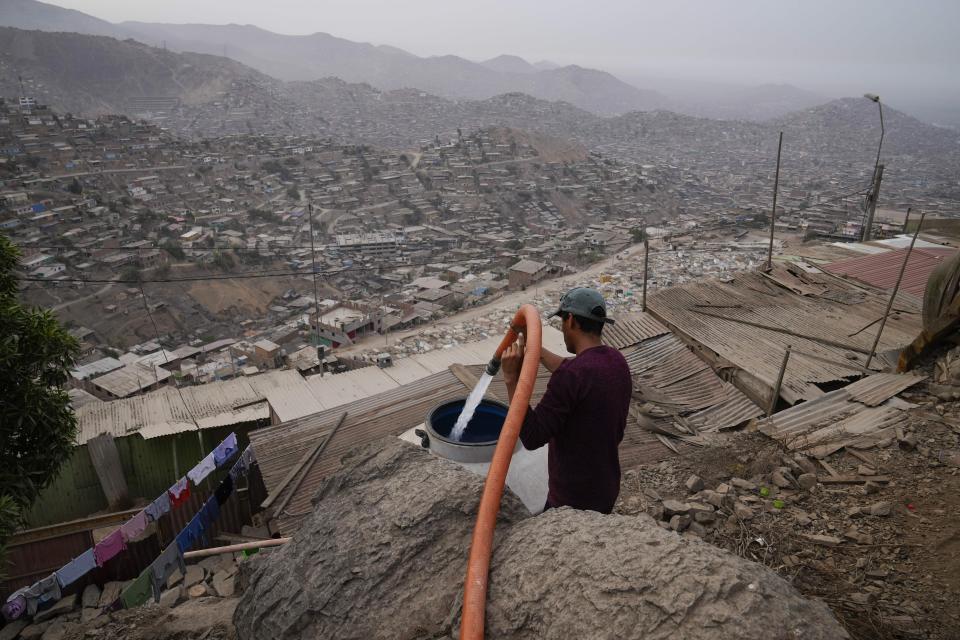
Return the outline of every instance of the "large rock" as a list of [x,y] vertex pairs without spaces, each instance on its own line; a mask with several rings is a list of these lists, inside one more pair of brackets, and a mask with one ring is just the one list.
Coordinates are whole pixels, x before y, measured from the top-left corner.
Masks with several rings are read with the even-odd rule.
[[[314,500],[314,513],[303,522],[292,542],[269,554],[258,554],[249,561],[251,573],[234,618],[240,640],[336,638],[340,640],[383,638],[397,639],[430,637],[449,629],[458,612],[470,539],[484,479],[411,444],[390,438],[354,451],[343,459],[343,468],[324,483]],[[507,492],[500,509],[501,523],[520,520],[528,513],[517,498]]]
[[647,516],[610,516],[564,508],[513,525],[497,546],[493,557],[487,611],[487,638],[534,639],[604,638],[658,640],[713,640],[779,637],[832,640],[848,637],[824,603],[808,600],[770,570],[728,553],[712,545],[665,531]]
[[[360,450],[344,459],[344,467],[324,484],[314,502],[314,511],[290,543],[274,553],[256,555],[234,618],[239,640],[331,638],[346,639],[457,637],[465,563],[483,479],[406,443],[387,441]],[[691,540],[661,529],[649,516],[612,516],[559,508],[530,518],[518,500],[509,494],[504,497],[491,571],[487,615],[487,637],[511,640],[542,638],[631,638],[683,640],[795,637],[808,640],[848,638],[825,604],[807,600],[773,572],[696,539]]]

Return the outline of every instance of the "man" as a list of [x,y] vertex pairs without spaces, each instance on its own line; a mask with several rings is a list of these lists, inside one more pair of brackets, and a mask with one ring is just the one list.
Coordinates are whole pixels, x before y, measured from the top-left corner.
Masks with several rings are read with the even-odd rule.
[[[549,491],[545,509],[564,506],[607,513],[611,512],[619,493],[620,483],[619,444],[623,438],[632,390],[632,380],[626,360],[619,351],[602,344],[601,335],[604,324],[613,324],[613,320],[607,317],[605,301],[600,293],[593,289],[580,287],[571,290],[562,297],[558,310],[549,317],[557,315],[561,318],[565,347],[574,357],[564,358],[545,349],[541,349],[541,362],[552,374],[545,394],[535,409],[529,408],[519,437],[526,448],[532,450],[548,444]],[[501,365],[509,396],[513,400],[523,359],[525,346],[522,338],[502,354]]]

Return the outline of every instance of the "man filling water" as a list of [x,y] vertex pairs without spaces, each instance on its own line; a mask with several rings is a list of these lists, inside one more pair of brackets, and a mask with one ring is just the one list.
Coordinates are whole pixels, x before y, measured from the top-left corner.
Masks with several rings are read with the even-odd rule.
[[[620,482],[619,444],[623,439],[632,389],[632,380],[626,360],[618,350],[602,344],[601,335],[604,324],[613,324],[613,320],[607,317],[605,301],[599,291],[578,286],[561,297],[559,309],[548,317],[560,316],[566,349],[575,357],[564,358],[545,349],[541,349],[541,362],[552,374],[545,394],[535,409],[529,408],[520,433],[522,444],[530,451],[548,444],[549,489],[545,509],[564,506],[610,514],[619,494]],[[517,386],[525,349],[522,335],[502,356],[502,370],[511,403]]]

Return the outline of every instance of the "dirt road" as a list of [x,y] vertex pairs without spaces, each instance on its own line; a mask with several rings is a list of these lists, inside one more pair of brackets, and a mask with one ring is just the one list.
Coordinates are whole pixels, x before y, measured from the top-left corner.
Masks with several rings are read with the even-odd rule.
[[[433,327],[451,326],[460,323],[469,322],[478,318],[500,312],[514,310],[537,294],[537,290],[565,290],[588,278],[599,276],[602,272],[616,269],[619,264],[631,260],[642,259],[643,244],[636,244],[575,274],[567,274],[557,278],[541,281],[524,291],[511,292],[487,304],[477,306],[441,319],[427,325],[412,329],[389,334],[389,343],[393,344],[406,338],[420,334],[426,326]],[[338,349],[337,353],[345,355],[365,351],[385,342],[383,336],[369,336],[348,347]]]

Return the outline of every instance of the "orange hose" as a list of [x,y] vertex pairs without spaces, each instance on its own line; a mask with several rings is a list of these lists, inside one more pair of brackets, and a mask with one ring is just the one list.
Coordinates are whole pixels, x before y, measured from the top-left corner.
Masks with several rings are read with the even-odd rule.
[[509,466],[533,391],[540,360],[542,329],[539,315],[535,307],[526,303],[518,311],[509,329],[495,352],[496,360],[518,338],[517,327],[526,327],[526,349],[516,390],[510,404],[487,475],[472,538],[464,589],[463,611],[460,636],[461,640],[480,640],[484,637],[485,609],[489,570],[495,526]]

